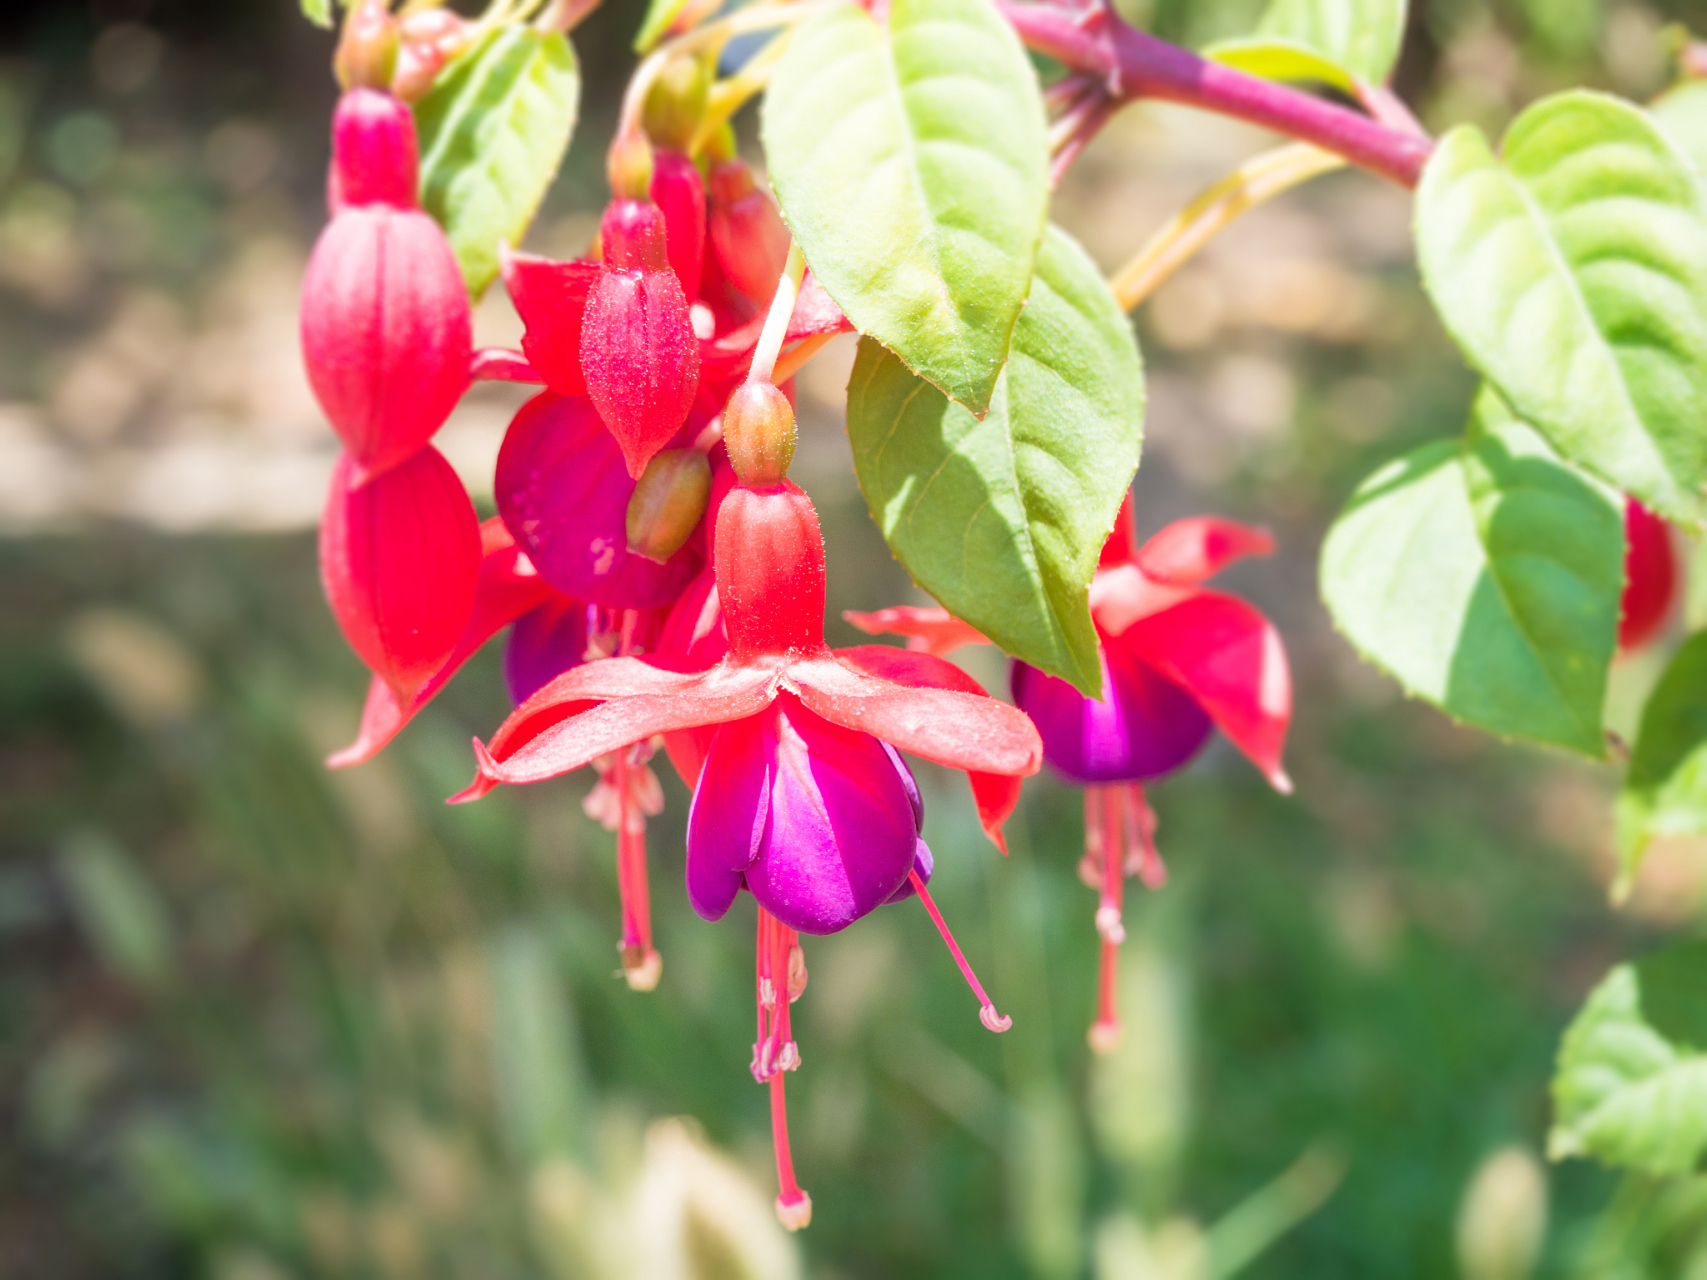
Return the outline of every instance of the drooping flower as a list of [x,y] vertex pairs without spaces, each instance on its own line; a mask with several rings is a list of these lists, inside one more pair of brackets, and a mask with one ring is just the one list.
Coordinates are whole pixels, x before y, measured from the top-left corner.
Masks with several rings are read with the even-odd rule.
[[[1017,800],[1018,780],[1038,769],[1043,749],[1024,714],[983,694],[968,677],[940,659],[890,648],[831,651],[822,638],[825,583],[822,540],[815,512],[802,491],[785,481],[760,488],[732,488],[716,513],[714,589],[703,592],[700,608],[720,614],[722,643],[707,628],[697,640],[700,657],[726,650],[707,666],[677,654],[595,661],[560,675],[517,709],[487,744],[474,743],[480,774],[457,801],[474,799],[500,784],[528,783],[552,777],[663,734],[715,729],[694,774],[687,856],[689,898],[702,917],[719,919],[744,887],[759,902],[759,1032],[753,1071],[771,1084],[780,1181],[779,1212],[790,1225],[803,1225],[810,1203],[794,1181],[782,1108],[782,1075],[800,1060],[788,1030],[788,999],[805,983],[797,933],[832,933],[912,888],[949,938],[924,885],[930,862],[919,841],[918,794],[895,749],[967,771],[986,829],[995,834]],[[1007,1027],[955,947],[955,956],[979,997],[981,1019],[994,1031]]]
[[[1096,920],[1102,940],[1098,1011],[1089,1039],[1098,1050],[1112,1049],[1119,1036],[1115,981],[1126,875],[1136,874],[1153,889],[1165,882],[1165,869],[1154,844],[1155,819],[1142,785],[1186,765],[1218,727],[1281,792],[1292,789],[1280,761],[1292,703],[1289,669],[1278,632],[1251,604],[1199,585],[1241,557],[1272,554],[1274,542],[1266,531],[1206,516],[1175,522],[1135,549],[1129,498],[1103,551],[1090,593],[1091,614],[1098,631],[1104,698],[1090,699],[1068,684],[1016,660],[1011,674],[1015,703],[1030,715],[1042,737],[1044,758],[1057,772],[1085,787],[1086,852],[1080,875],[1100,894]],[[939,653],[984,639],[941,609],[900,608],[847,617],[868,632],[894,632]]]

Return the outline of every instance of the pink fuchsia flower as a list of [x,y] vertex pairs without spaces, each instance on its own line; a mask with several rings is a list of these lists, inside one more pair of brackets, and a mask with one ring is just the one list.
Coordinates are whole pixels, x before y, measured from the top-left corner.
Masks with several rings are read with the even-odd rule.
[[[1174,522],[1134,549],[1129,498],[1103,551],[1089,596],[1098,635],[1105,696],[1089,699],[1064,681],[1015,661],[1011,678],[1016,704],[1031,716],[1043,740],[1044,758],[1057,772],[1086,787],[1086,854],[1080,874],[1100,895],[1096,924],[1103,940],[1097,1017],[1089,1033],[1094,1048],[1111,1049],[1119,1034],[1115,981],[1125,877],[1135,873],[1153,889],[1165,882],[1165,870],[1154,844],[1155,819],[1142,785],[1186,765],[1218,727],[1281,792],[1292,789],[1280,761],[1292,705],[1289,669],[1278,632],[1251,604],[1199,585],[1243,556],[1271,554],[1275,544],[1266,531],[1206,516]],[[898,632],[939,653],[981,638],[940,609],[897,609],[848,617],[866,630]]]
[[557,678],[517,709],[487,744],[474,743],[480,776],[456,801],[475,799],[497,785],[542,781],[661,735],[711,727],[717,730],[695,773],[687,852],[689,897],[702,917],[720,919],[743,887],[759,901],[759,1031],[753,1070],[771,1085],[780,1182],[779,1212],[789,1225],[803,1225],[810,1203],[794,1180],[783,1111],[782,1078],[800,1059],[788,1030],[788,1004],[805,982],[797,934],[834,932],[910,888],[924,901],[979,998],[981,1019],[994,1031],[1007,1028],[955,946],[925,887],[929,852],[920,850],[918,794],[895,749],[969,772],[987,829],[997,831],[1017,799],[1017,781],[1040,767],[1042,743],[1025,715],[986,696],[963,674],[937,659],[894,649],[831,651],[822,638],[825,584],[822,537],[812,504],[798,488],[784,482],[761,489],[734,487],[716,513],[714,584],[725,653],[705,667],[679,656],[619,657],[587,664]]
[[1618,644],[1621,651],[1628,652],[1643,647],[1664,629],[1676,601],[1678,577],[1676,553],[1669,525],[1631,497],[1626,499],[1625,521],[1626,546],[1625,585],[1621,599]]

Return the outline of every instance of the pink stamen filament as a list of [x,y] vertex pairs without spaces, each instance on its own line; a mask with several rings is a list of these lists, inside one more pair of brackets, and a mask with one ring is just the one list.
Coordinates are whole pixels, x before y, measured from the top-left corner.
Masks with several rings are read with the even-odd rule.
[[799,971],[797,985],[804,987],[804,961],[794,961],[799,935],[760,907],[758,913],[755,973],[758,1039],[754,1047],[752,1069],[756,1079],[769,1085],[773,1137],[779,1192],[774,1205],[780,1222],[792,1232],[810,1224],[812,1200],[796,1181],[787,1126],[785,1087],[786,1072],[799,1067],[799,1052],[790,1038],[791,964]]
[[798,1184],[794,1170],[787,1126],[785,1090],[785,1074],[778,1070],[769,1080],[772,1127],[779,1191],[775,1204],[779,1220],[789,1231],[800,1230],[811,1223],[811,1198]]
[[[1118,952],[1125,935],[1121,919],[1125,873],[1125,833],[1121,809],[1122,791],[1117,785],[1090,789],[1098,801],[1096,806],[1103,866],[1101,892],[1096,921],[1101,940],[1099,966],[1097,1015],[1087,1035],[1092,1048],[1099,1052],[1109,1052],[1118,1042],[1121,1032],[1118,1004]],[[1087,819],[1092,816],[1092,807],[1087,804]]]
[[[638,762],[630,757],[635,748],[625,747],[615,752],[613,771],[618,802],[617,865],[623,927],[620,949],[624,973],[632,990],[654,990],[661,972],[661,961],[653,945],[650,917],[649,888],[645,841],[645,817],[635,793],[633,771]],[[619,654],[631,651],[637,614],[631,609],[621,614]]]
[[1157,891],[1166,885],[1167,871],[1154,839],[1157,822],[1154,812],[1149,805],[1141,784],[1133,783],[1127,786],[1127,832],[1129,855],[1136,853],[1136,865],[1133,869],[1147,888]]
[[927,910],[965,978],[980,1002],[980,1019],[984,1026],[993,1032],[1004,1032],[1012,1026],[1012,1018],[998,1013],[962,952],[917,871],[909,871],[910,883]]

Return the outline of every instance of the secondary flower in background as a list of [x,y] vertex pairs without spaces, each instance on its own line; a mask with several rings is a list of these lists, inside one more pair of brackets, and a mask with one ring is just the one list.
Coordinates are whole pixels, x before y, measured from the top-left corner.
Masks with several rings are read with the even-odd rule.
[[1676,553],[1669,524],[1632,498],[1627,498],[1625,514],[1626,555],[1625,560],[1625,584],[1621,599],[1618,644],[1622,653],[1644,647],[1664,629],[1676,602],[1678,581]]
[[[1124,879],[1135,873],[1153,888],[1165,883],[1165,869],[1154,845],[1155,819],[1142,785],[1184,766],[1218,726],[1281,792],[1291,790],[1280,760],[1291,709],[1290,674],[1278,632],[1253,606],[1198,585],[1243,556],[1272,554],[1274,543],[1265,531],[1205,516],[1176,522],[1134,549],[1129,498],[1103,551],[1089,599],[1099,638],[1104,690],[1102,700],[1087,698],[1066,682],[1016,661],[1011,675],[1015,702],[1031,716],[1042,738],[1044,758],[1057,772],[1085,787],[1086,851],[1080,874],[1100,894],[1096,922],[1102,940],[1098,1011],[1089,1034],[1093,1047],[1107,1051],[1119,1040],[1115,966],[1121,941]],[[900,632],[920,647],[941,653],[984,638],[940,609],[900,608],[846,617],[869,632]]]

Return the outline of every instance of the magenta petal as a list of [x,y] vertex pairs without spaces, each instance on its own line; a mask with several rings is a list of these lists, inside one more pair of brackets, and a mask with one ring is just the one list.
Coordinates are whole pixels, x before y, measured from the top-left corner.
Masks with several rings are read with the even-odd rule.
[[620,449],[589,400],[583,397],[562,397],[548,392],[534,398],[519,411],[506,435],[496,468],[495,487],[498,506],[504,521],[545,580],[565,594],[610,608],[652,608],[670,605],[699,571],[704,556],[693,538],[663,565],[628,552],[626,513],[634,488]]
[[516,619],[506,644],[503,661],[505,681],[513,702],[518,706],[559,675],[586,660],[589,605],[568,597],[556,597]]
[[1143,781],[1159,777],[1183,765],[1202,747],[1213,727],[1209,717],[1191,696],[1134,655],[1122,653],[1105,643],[1102,653],[1105,701],[1089,699],[1065,682],[1016,661],[1012,669],[1012,686],[1015,703],[1031,717],[1042,737],[1044,759],[1059,772],[1078,783]]
[[791,695],[783,695],[760,716],[721,731],[706,761],[690,818],[688,836],[689,886],[698,910],[702,892],[711,907],[723,901],[731,875],[756,836],[756,852],[744,870],[745,882],[761,905],[788,926],[810,934],[834,933],[879,906],[902,886],[913,866],[918,843],[914,809],[891,755],[871,736],[841,728],[804,709]]
[[[934,870],[934,859],[928,846],[922,837],[916,840],[912,870],[917,873],[922,881],[928,885]],[[900,887],[885,900],[886,905],[900,902],[916,895],[910,877],[901,883]]]

